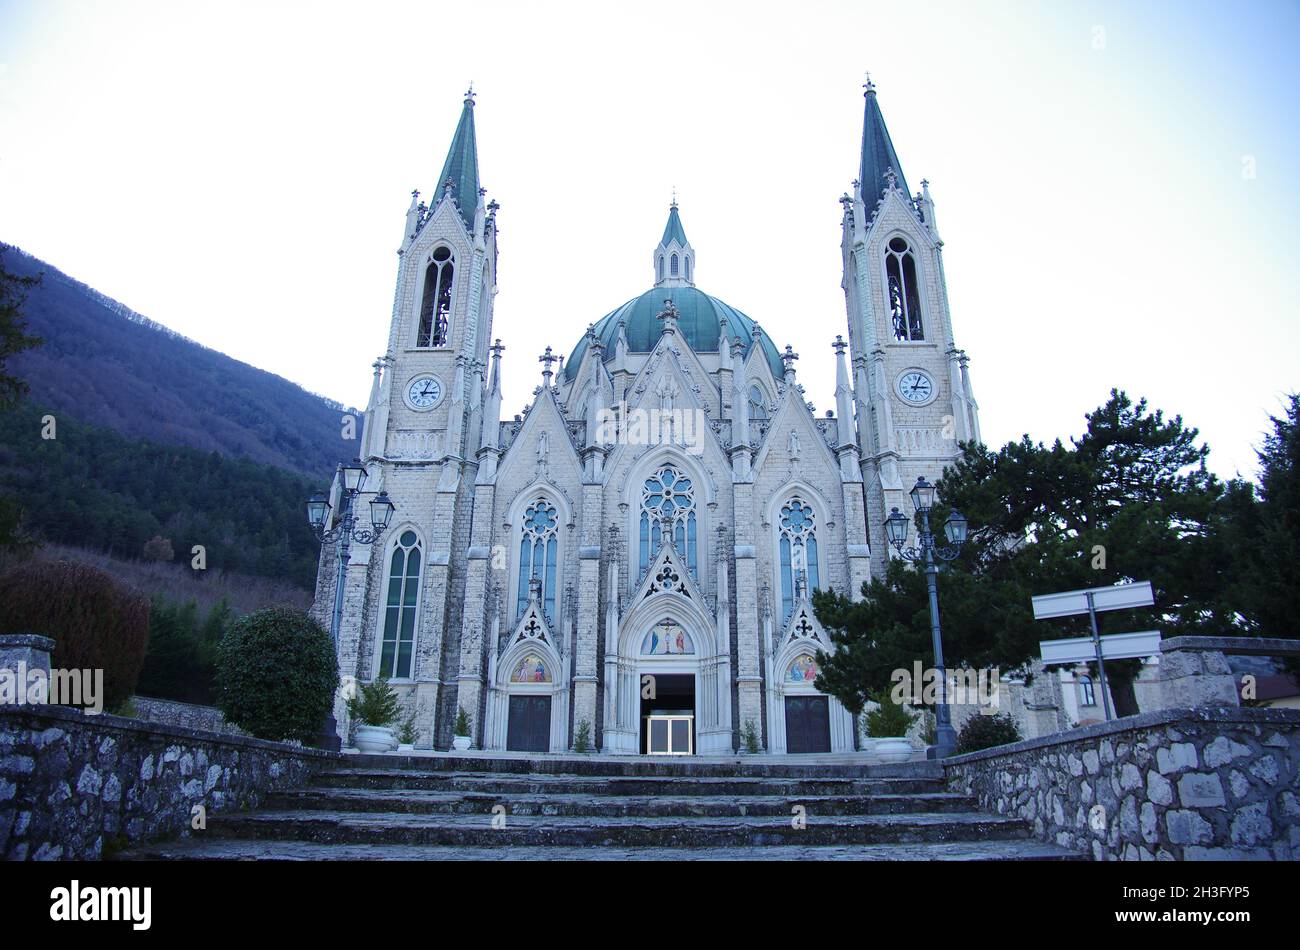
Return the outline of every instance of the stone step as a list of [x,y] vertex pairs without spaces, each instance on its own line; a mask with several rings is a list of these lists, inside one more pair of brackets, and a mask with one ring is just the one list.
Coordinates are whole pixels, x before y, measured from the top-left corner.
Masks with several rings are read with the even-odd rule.
[[266,810],[381,812],[409,814],[490,814],[493,805],[504,805],[509,816],[697,816],[701,817],[752,816],[793,816],[795,807],[802,807],[808,816],[971,812],[976,804],[971,797],[949,793],[851,795],[741,795],[715,796],[667,794],[654,796],[574,794],[495,794],[490,792],[311,787],[270,794],[263,805]]
[[485,861],[515,860],[538,861],[1017,861],[1084,861],[1082,856],[1053,845],[1017,839],[964,842],[807,846],[803,845],[682,848],[554,847],[542,846],[526,848],[462,847],[433,845],[335,844],[290,840],[243,840],[206,837],[146,845],[116,854],[112,860],[269,861]]
[[314,780],[313,785],[336,788],[435,790],[516,794],[662,795],[863,795],[943,792],[946,788],[942,780],[924,777],[904,778],[774,778],[721,776],[713,777],[674,777],[670,776],[614,777],[520,773],[516,774],[420,771],[382,768],[347,768],[321,773]]
[[943,767],[938,761],[918,761],[896,764],[874,763],[862,753],[801,756],[684,756],[680,757],[572,755],[509,753],[454,753],[429,752],[410,754],[374,754],[348,753],[345,758],[347,768],[408,769],[424,772],[463,772],[521,774],[555,774],[583,776],[803,778],[920,778],[943,779]]
[[621,816],[581,817],[508,815],[502,828],[493,827],[493,814],[445,815],[300,810],[296,811],[260,811],[211,817],[208,834],[216,837],[291,840],[349,844],[498,846],[606,846],[684,848],[778,845],[830,845],[964,841],[1022,838],[1028,834],[1026,823],[1018,819],[970,813],[925,813],[894,815],[839,815],[820,820],[810,815],[804,828],[795,828],[788,816],[672,817]]

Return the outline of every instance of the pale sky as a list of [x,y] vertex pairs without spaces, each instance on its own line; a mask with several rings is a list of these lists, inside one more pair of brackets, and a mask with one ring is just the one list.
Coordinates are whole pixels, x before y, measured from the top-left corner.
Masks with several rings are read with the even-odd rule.
[[795,345],[800,379],[820,413],[833,405],[833,337],[845,332],[838,199],[857,172],[864,70],[869,70],[909,183],[929,179],[942,237],[956,342],[968,352],[986,442],[1070,436],[1115,385],[1199,426],[1220,475],[1255,474],[1254,447],[1285,392],[1300,388],[1297,255],[1300,212],[1300,4],[1278,0],[1237,3],[673,3],[280,3],[0,0],[0,236],[184,335],[343,402],[364,406],[373,362],[387,342],[399,243],[411,189],[433,192],[468,82],[474,81],[481,181],[500,204],[500,273],[494,334],[505,342],[505,414],[518,412],[541,377],[537,357],[548,344],[567,355],[588,324],[653,285],[651,260],[675,185],[687,234],[698,254],[697,285],[759,320],[779,345]]

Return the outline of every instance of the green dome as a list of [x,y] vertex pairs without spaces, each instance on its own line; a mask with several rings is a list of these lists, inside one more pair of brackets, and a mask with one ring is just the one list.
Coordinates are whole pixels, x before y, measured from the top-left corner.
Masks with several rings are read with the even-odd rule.
[[[604,348],[605,361],[613,359],[619,322],[624,320],[629,353],[649,353],[663,332],[657,316],[664,308],[665,301],[671,299],[678,312],[678,333],[696,353],[717,353],[721,324],[725,321],[729,337],[743,342],[747,358],[757,336],[772,372],[779,381],[783,376],[783,364],[777,348],[749,317],[722,301],[689,286],[653,288],[612,311],[595,324],[594,331]],[[566,380],[572,381],[580,366],[588,345],[588,337],[584,335],[566,362],[564,370]]]

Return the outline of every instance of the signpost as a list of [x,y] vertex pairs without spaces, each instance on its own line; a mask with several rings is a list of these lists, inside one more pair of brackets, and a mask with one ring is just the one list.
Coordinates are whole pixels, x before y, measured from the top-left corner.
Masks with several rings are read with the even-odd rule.
[[1034,617],[1038,620],[1089,613],[1091,637],[1039,642],[1043,663],[1081,662],[1091,659],[1096,660],[1102,692],[1105,714],[1108,721],[1113,718],[1109,689],[1104,667],[1104,659],[1146,656],[1158,652],[1160,635],[1158,631],[1109,635],[1103,638],[1099,635],[1096,614],[1102,611],[1154,606],[1154,596],[1150,581],[1042,595],[1032,598]]

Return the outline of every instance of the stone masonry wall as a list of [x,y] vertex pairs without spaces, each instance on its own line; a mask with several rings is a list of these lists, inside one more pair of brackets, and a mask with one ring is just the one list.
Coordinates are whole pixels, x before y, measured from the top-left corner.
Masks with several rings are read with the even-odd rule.
[[950,790],[975,796],[985,810],[1028,819],[1037,838],[1104,860],[1300,859],[1300,711],[1273,709],[1204,707],[1157,711],[945,760]]
[[1,706],[0,711],[0,860],[99,859],[108,843],[120,845],[189,832],[193,806],[202,804],[208,812],[255,807],[268,790],[300,784],[337,757],[329,753],[261,740],[198,731],[106,715],[90,716],[66,707]]
[[232,735],[246,735],[238,727],[226,722],[220,710],[214,707],[197,705],[170,700],[135,695],[130,699],[136,718],[145,722]]

